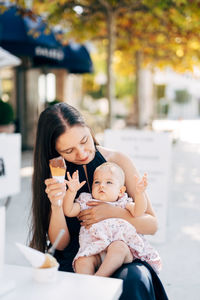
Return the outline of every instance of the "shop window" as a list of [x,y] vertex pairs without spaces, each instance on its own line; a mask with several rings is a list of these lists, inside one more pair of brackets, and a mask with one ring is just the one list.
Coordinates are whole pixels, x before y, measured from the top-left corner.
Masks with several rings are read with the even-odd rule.
[[49,103],[55,100],[56,96],[56,77],[53,73],[49,73],[47,74],[42,74],[40,75],[38,80],[39,94],[40,103],[44,103],[48,102]]

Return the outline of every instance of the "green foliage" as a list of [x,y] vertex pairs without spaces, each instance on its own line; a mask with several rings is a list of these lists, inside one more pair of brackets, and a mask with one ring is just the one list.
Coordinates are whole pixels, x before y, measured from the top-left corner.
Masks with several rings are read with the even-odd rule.
[[166,86],[164,85],[156,85],[156,99],[158,99],[158,100],[165,97],[165,90]]
[[56,99],[50,102],[48,102],[48,106],[51,106],[61,102],[60,100]]
[[169,109],[169,103],[166,103],[164,106],[163,110],[165,115],[168,115]]
[[187,90],[176,90],[175,93],[176,97],[175,95],[175,102],[180,103],[178,104],[183,104],[189,102],[190,98],[190,95]]
[[163,118],[163,116],[167,116],[169,111],[169,103],[161,104],[163,103],[158,103],[157,108],[159,115],[161,115]]
[[95,99],[98,99],[106,97],[106,89],[105,85],[102,85],[98,86],[99,88],[95,90],[88,90],[87,94],[91,96]]
[[106,94],[106,89],[105,85],[101,85],[96,83],[94,79],[94,74],[86,74],[83,79],[83,86],[84,94],[90,95],[92,98],[97,99],[104,98]]
[[116,81],[116,98],[121,99],[122,99],[127,96],[131,96],[132,97],[134,96],[136,92],[136,88],[135,81],[131,76],[118,76],[117,80]]
[[[95,73],[91,74],[85,74],[83,80],[84,95],[85,94],[91,95],[94,99],[98,99],[106,97],[106,84],[98,84],[96,80],[96,75],[98,78],[98,74],[103,74],[106,78],[106,69],[105,62],[106,56],[105,47],[102,47],[102,43],[96,42],[95,44],[99,54],[93,55],[92,59],[94,65]],[[116,85],[115,86],[115,95],[117,99],[122,99],[128,96],[132,98],[135,94],[136,90],[135,83],[135,77],[133,74],[133,67],[131,63],[128,62],[126,58],[126,63],[121,69],[120,62],[125,59],[120,55],[122,54],[119,50],[115,55],[116,59],[115,66],[115,74],[117,74],[115,81]]]
[[0,98],[0,125],[6,125],[10,124],[14,122],[14,112],[12,107],[10,103],[6,102],[3,102]]

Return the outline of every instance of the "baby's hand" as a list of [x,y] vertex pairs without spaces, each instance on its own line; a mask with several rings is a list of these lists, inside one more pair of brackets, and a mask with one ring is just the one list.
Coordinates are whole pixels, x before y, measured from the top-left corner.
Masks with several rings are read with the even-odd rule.
[[77,169],[72,175],[72,178],[71,175],[70,176],[69,172],[67,172],[67,176],[68,180],[65,180],[66,184],[67,184],[68,188],[71,192],[77,192],[86,182],[87,181],[82,181],[80,184],[79,178],[79,174]]
[[141,194],[145,191],[148,184],[147,179],[147,173],[144,173],[143,177],[141,179],[137,176],[135,174],[136,186],[135,184],[136,192],[137,194]]

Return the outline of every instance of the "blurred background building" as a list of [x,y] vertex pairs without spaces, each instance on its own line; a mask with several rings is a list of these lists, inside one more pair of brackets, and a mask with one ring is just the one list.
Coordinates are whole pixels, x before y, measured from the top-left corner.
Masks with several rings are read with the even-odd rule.
[[20,64],[14,67],[8,64],[6,69],[4,68],[0,70],[1,89],[0,91],[2,100],[11,104],[14,110],[15,116],[15,131],[22,133],[22,149],[29,149],[33,148],[35,135],[36,125],[40,112],[52,102],[56,100],[63,101],[72,97],[69,86],[73,85],[73,78],[70,74],[76,74],[76,85],[73,88],[76,99],[80,99],[81,95],[81,76],[77,75],[89,72],[92,72],[93,68],[92,62],[88,51],[84,45],[73,43],[64,46],[58,40],[55,33],[47,28],[47,25],[40,16],[32,14],[21,8],[11,4],[1,4],[0,23],[0,44],[3,48],[20,58]]

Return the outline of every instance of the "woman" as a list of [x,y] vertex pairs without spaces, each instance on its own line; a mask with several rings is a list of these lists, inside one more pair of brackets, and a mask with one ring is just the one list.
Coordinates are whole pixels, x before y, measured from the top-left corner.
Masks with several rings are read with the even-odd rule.
[[[65,234],[58,245],[55,255],[60,265],[60,270],[65,271],[72,271],[72,262],[79,248],[78,237],[80,228],[80,224],[88,227],[104,219],[111,218],[121,218],[134,225],[138,233],[145,234],[154,234],[157,229],[157,221],[150,202],[147,197],[147,207],[146,214],[140,217],[133,217],[128,210],[117,207],[112,207],[104,203],[90,202],[91,209],[82,211],[79,215],[79,219],[75,218],[69,218],[64,216],[62,205],[58,205],[64,197],[66,191],[66,187],[65,183],[57,183],[55,179],[50,178],[49,160],[60,155],[66,160],[67,170],[71,176],[77,169],[79,173],[80,182],[84,181],[88,182],[79,190],[78,195],[83,192],[91,192],[93,174],[96,167],[107,161],[116,163],[122,168],[125,173],[125,182],[128,195],[134,199],[134,184],[133,180],[134,176],[138,174],[131,160],[125,154],[107,149],[98,145],[90,130],[85,123],[83,118],[77,110],[71,106],[65,103],[60,103],[46,109],[41,113],[38,124],[34,158],[33,191],[32,214],[33,214],[31,247],[35,248],[41,251],[45,251],[48,246],[48,238],[52,244],[61,228],[65,228]],[[124,279],[123,292],[120,298],[122,300],[134,299],[135,300],[166,300],[167,297],[163,287],[158,277],[151,267],[146,263],[136,259],[133,263],[124,265],[115,272],[112,277]]]

